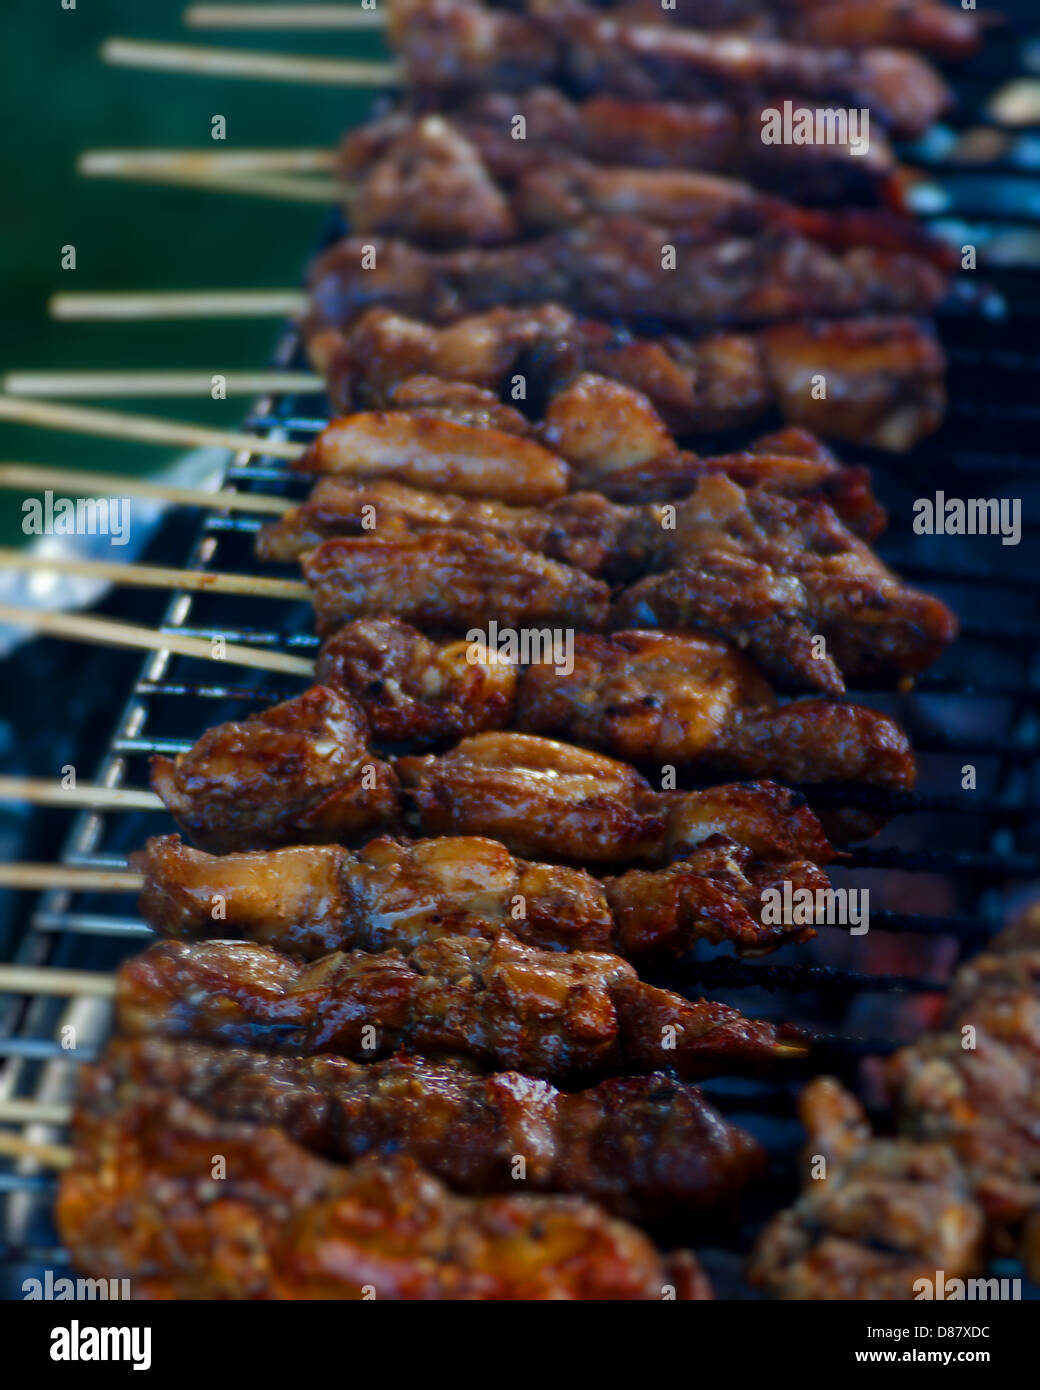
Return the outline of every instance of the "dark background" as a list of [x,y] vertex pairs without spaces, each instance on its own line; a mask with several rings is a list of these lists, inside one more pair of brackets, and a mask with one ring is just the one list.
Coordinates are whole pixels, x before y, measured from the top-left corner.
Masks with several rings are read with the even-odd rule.
[[[265,366],[280,326],[275,321],[85,324],[51,322],[45,304],[55,291],[212,288],[293,287],[326,218],[320,206],[78,177],[74,161],[86,148],[137,147],[332,146],[343,129],[361,118],[373,94],[343,89],[141,72],[103,65],[97,47],[107,35],[306,53],[379,56],[379,37],[361,34],[226,33],[184,29],[180,19],[187,0],[82,0],[69,12],[56,0],[5,0],[0,186],[7,190],[8,210],[0,234],[0,281],[3,285],[1,370],[138,367],[220,370]],[[138,473],[153,471],[174,458],[174,451],[1,425],[0,458]],[[195,401],[125,402],[126,408],[232,426],[243,416],[245,398],[213,403],[208,396]],[[20,497],[0,492],[0,545],[22,540]],[[69,242],[77,247],[77,270],[60,270],[60,247]],[[227,143],[211,141],[211,117],[219,113],[227,119]]]

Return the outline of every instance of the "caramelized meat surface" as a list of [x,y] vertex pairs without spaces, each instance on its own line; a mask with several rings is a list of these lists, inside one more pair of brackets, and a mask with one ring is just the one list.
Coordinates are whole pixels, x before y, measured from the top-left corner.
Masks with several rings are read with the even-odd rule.
[[[749,1267],[750,1277],[777,1298],[843,1300],[913,1299],[918,1278],[933,1284],[939,1270],[950,1280],[977,1274],[981,1263],[983,1220],[958,1161],[946,1144],[874,1138],[859,1104],[833,1080],[819,1077],[803,1090],[800,1107],[808,1138],[803,1161],[807,1169],[815,1169],[797,1203],[771,1220],[756,1243]],[[820,1158],[826,1161],[825,1176],[818,1176]]]
[[127,1036],[176,1038],[305,1054],[330,1052],[361,1060],[378,1060],[402,1049],[426,1056],[465,1056],[485,1069],[521,1071],[535,1077],[562,1080],[627,1071],[648,1072],[667,1068],[690,1080],[721,1070],[761,1066],[805,1050],[782,1040],[789,1031],[747,1018],[727,1005],[705,1000],[694,1002],[641,982],[627,962],[609,953],[550,953],[525,945],[504,931],[494,939],[445,936],[406,953],[335,953],[304,965],[272,949],[243,942],[162,942],[121,964],[117,980],[117,1022]]
[[459,1193],[548,1192],[580,1194],[629,1219],[727,1207],[762,1169],[765,1155],[755,1140],[714,1111],[697,1088],[660,1074],[611,1079],[572,1094],[516,1072],[483,1075],[457,1064],[431,1062],[405,1055],[363,1065],[334,1055],[298,1057],[156,1039],[116,1040],[80,1085],[79,1106],[93,1110],[132,1104],[142,1091],[158,1090],[199,1105],[221,1120],[274,1125],[305,1150],[346,1163],[370,1155],[411,1158]]
[[[779,228],[756,237],[728,237],[708,242],[691,241],[675,231],[627,217],[591,218],[565,229],[513,245],[431,252],[390,237],[346,238],[321,255],[312,267],[310,329],[341,326],[372,305],[443,323],[468,311],[528,306],[561,299],[582,316],[657,321],[679,331],[763,325],[804,318],[839,318],[867,314],[928,314],[947,293],[947,275],[923,257],[862,247],[834,253],[819,243]],[[364,268],[370,260],[374,246],[377,268]],[[662,248],[675,247],[674,265]]]
[[206,731],[192,749],[174,759],[156,755],[151,762],[151,783],[181,828],[202,847],[218,853],[245,846],[260,847],[351,839],[393,821],[397,807],[397,783],[390,766],[370,753],[365,714],[351,696],[317,685],[296,698],[271,707],[245,720],[220,725]]
[[681,857],[715,835],[723,835],[765,856],[808,859],[823,866],[834,855],[804,798],[771,782],[729,784],[694,792],[656,792],[635,769],[608,756],[530,734],[488,732],[467,738],[445,754],[401,757],[395,765],[418,827],[424,835],[486,834],[501,840],[516,854],[589,862],[666,861]]
[[[606,322],[579,318],[557,304],[536,303],[529,308],[494,307],[483,313],[466,313],[442,326],[376,306],[337,326],[310,321],[308,349],[316,368],[325,375],[333,406],[343,411],[416,409],[414,380],[462,383],[510,399],[519,379],[525,383],[529,400],[554,395],[585,371],[615,380],[646,396],[671,430],[685,434],[752,425],[772,407],[790,423],[838,438],[901,451],[938,427],[945,409],[945,360],[932,330],[911,318],[876,318],[786,323],[755,333],[714,333],[701,338],[641,338]],[[827,399],[810,389],[818,373],[827,377]],[[488,421],[518,431],[513,414]]]
[[542,623],[554,626],[603,626],[608,613],[609,591],[604,582],[491,533],[438,528],[415,535],[344,537],[327,540],[303,558],[302,570],[311,587],[318,633],[327,636],[353,618],[393,615],[435,631],[459,633],[486,626],[491,620],[509,628]]
[[[126,1105],[95,1113],[81,1109],[76,1120],[76,1161],[62,1179],[57,1207],[58,1228],[76,1267],[95,1277],[131,1277],[138,1297],[192,1299],[357,1299],[492,1299],[638,1299],[711,1297],[706,1281],[691,1255],[661,1258],[646,1237],[587,1202],[570,1197],[458,1197],[407,1157],[370,1156],[344,1167],[307,1152],[276,1128],[216,1116],[182,1098],[147,1088]],[[216,1183],[211,1177],[215,1152],[226,1161],[226,1178]]]
[[[380,837],[353,854],[337,846],[303,846],[214,857],[182,845],[176,836],[154,838],[132,861],[146,877],[140,901],[142,915],[162,935],[184,939],[243,937],[306,960],[340,949],[407,950],[445,935],[488,937],[505,928],[526,943],[548,949],[613,951],[627,958],[680,956],[699,939],[730,943],[742,953],[755,954],[813,935],[810,927],[762,923],[763,891],[788,880],[796,888],[826,888],[826,875],[809,861],[764,857],[722,835],[663,870],[634,871],[601,883],[582,870],[516,859],[498,842],[472,836],[424,839],[410,844]],[[212,907],[219,897],[222,911],[215,921]]]

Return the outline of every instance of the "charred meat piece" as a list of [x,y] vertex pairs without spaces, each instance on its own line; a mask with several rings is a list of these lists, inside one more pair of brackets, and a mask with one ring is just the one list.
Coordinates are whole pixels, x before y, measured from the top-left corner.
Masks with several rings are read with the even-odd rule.
[[[344,325],[373,304],[443,324],[465,312],[562,300],[583,316],[657,321],[680,331],[762,325],[801,318],[840,318],[870,314],[928,314],[940,303],[947,291],[947,275],[924,258],[862,247],[836,254],[802,236],[779,229],[758,236],[696,243],[673,231],[627,217],[591,218],[566,229],[511,246],[430,252],[389,237],[345,238],[319,257],[311,269],[311,331]],[[368,267],[375,247],[376,266]]]
[[[572,1193],[593,1199],[614,1213],[632,1219],[727,1207],[765,1166],[758,1142],[714,1111],[697,1088],[660,1074],[606,1080],[587,1090],[569,1094],[513,1071],[483,1076],[459,1065],[432,1062],[403,1055],[364,1065],[336,1056],[296,1057],[156,1039],[116,1040],[80,1085],[79,1105],[92,1110],[132,1104],[144,1090],[180,1096],[223,1120],[273,1125],[304,1149],[338,1161],[354,1162],[368,1155],[411,1158],[456,1191],[473,1195],[522,1191]],[[516,1180],[518,1158],[524,1165],[523,1181]]]
[[1040,1042],[1040,915],[1035,908],[990,943],[989,948],[960,967],[954,977],[945,1026],[895,1054],[888,1065],[888,1083],[903,1130],[915,1138],[947,1144],[964,1164],[977,1200],[986,1214],[988,1243],[992,1254],[1021,1256],[1032,1278],[1040,1272],[1040,1097],[1036,1064]]
[[542,6],[528,15],[488,10],[472,0],[393,0],[388,12],[388,39],[404,66],[408,85],[442,100],[446,95],[495,88],[518,91],[549,82],[584,93],[601,91],[642,100],[672,97],[688,101],[723,95],[741,101],[781,95],[870,110],[876,121],[903,135],[919,135],[947,109],[952,97],[938,73],[918,55],[893,49],[812,48],[778,39],[747,38],[735,43],[729,35],[661,24],[624,24],[575,2]]
[[629,765],[597,753],[528,734],[487,732],[464,739],[446,754],[400,757],[395,765],[413,814],[423,835],[481,834],[500,839],[515,854],[597,863],[648,860],[659,863],[681,858],[715,835],[723,835],[767,857],[810,860],[823,866],[834,855],[804,797],[770,782],[725,785],[694,792],[654,792],[647,781]]
[[406,484],[515,503],[545,503],[569,490],[567,464],[533,441],[512,433],[406,412],[386,412],[350,416],[330,422],[295,466],[303,472],[328,473],[359,479],[373,477],[390,478]]
[[590,216],[630,215],[705,241],[727,235],[757,235],[771,229],[788,229],[836,249],[864,246],[919,255],[950,271],[957,267],[953,252],[910,217],[890,211],[843,209],[832,211],[803,209],[738,179],[691,168],[650,169],[596,163],[565,150],[532,149],[525,138],[499,158],[469,135],[466,122],[437,113],[396,120],[396,131],[378,142],[363,131],[345,142],[340,158],[348,222],[356,232],[396,236],[430,247],[501,244],[575,224]]
[[[522,103],[526,148],[550,156],[563,151],[602,163],[655,169],[681,167],[734,174],[801,202],[835,203],[864,202],[900,206],[898,169],[890,143],[874,123],[867,151],[855,155],[848,144],[763,145],[763,102],[709,99],[692,104],[656,99],[637,100],[603,93],[573,102],[555,87],[541,86],[524,92]],[[508,92],[477,92],[463,98],[452,111],[485,158],[507,168],[520,144],[513,136],[518,97]],[[346,139],[350,160],[368,160],[379,153],[408,124],[408,113],[393,113],[369,123]],[[650,0],[660,18],[660,6]]]
[[609,609],[609,590],[603,582],[492,533],[447,529],[427,531],[418,535],[345,537],[328,540],[304,557],[302,569],[312,591],[318,634],[328,635],[352,619],[391,614],[440,632],[466,632],[494,621],[510,628],[542,623],[566,627],[603,627]]
[[704,767],[722,775],[772,778],[797,784],[862,783],[909,791],[915,784],[915,762],[907,738],[893,721],[872,709],[816,699],[781,704],[754,665],[727,643],[714,637],[674,632],[626,631],[604,637],[576,633],[568,653],[541,646],[523,657],[475,643],[439,645],[396,619],[349,623],[324,644],[316,667],[320,681],[350,693],[362,706],[378,741],[429,747],[485,730],[514,727],[523,732],[551,735],[637,763]]
[[826,504],[806,499],[783,499],[757,489],[744,491],[725,478],[705,478],[691,498],[675,511],[674,526],[661,530],[661,562],[675,566],[627,588],[614,605],[612,622],[615,627],[707,628],[724,634],[748,650],[779,685],[789,688],[815,687],[834,694],[844,690],[844,677],[875,680],[916,673],[936,661],[956,633],[956,620],[944,603],[907,586],[882,564],[870,548],[847,530]]
[[[950,1280],[975,1274],[981,1264],[983,1221],[958,1160],[945,1144],[874,1138],[861,1106],[831,1078],[817,1078],[803,1090],[800,1107],[808,1137],[803,1162],[812,1172],[797,1203],[771,1220],[755,1245],[749,1268],[750,1278],[777,1298],[841,1300],[913,1299],[918,1278],[933,1284],[939,1270]],[[821,1158],[826,1164],[825,1175],[819,1176]]]
[[[176,836],[153,838],[132,862],[146,876],[140,902],[143,917],[162,935],[184,939],[243,937],[302,959],[312,959],[338,949],[407,950],[444,935],[489,936],[505,928],[526,943],[547,949],[612,951],[627,957],[683,955],[699,939],[730,943],[741,953],[758,954],[813,934],[811,930],[761,922],[763,893],[784,881],[813,890],[828,887],[825,874],[809,861],[764,857],[720,835],[665,870],[635,871],[601,883],[582,870],[516,859],[498,842],[474,836],[424,839],[410,844],[380,837],[353,854],[338,846],[303,846],[214,857],[182,845]],[[213,905],[219,897],[223,914],[214,921]]]
[[393,821],[397,807],[397,784],[390,766],[373,755],[368,747],[368,727],[361,707],[346,694],[317,685],[301,695],[244,720],[210,728],[190,750],[174,759],[156,755],[151,762],[151,783],[179,825],[198,845],[218,853],[245,846],[257,848],[289,844],[350,840]]
[[803,1044],[782,1041],[795,1035],[712,1001],[692,1001],[640,982],[629,963],[606,953],[553,953],[526,946],[504,931],[493,939],[447,936],[406,953],[335,953],[303,965],[272,949],[243,942],[162,942],[121,964],[117,979],[117,1016],[120,1029],[129,1036],[179,1038],[310,1055],[327,1051],[370,1062],[403,1050],[427,1056],[463,1056],[490,1070],[515,1070],[551,1080],[669,1068],[688,1080],[719,1070],[760,1066],[805,1052]]
[[[144,1089],[124,1106],[77,1112],[75,1163],[62,1177],[57,1207],[57,1224],[75,1266],[94,1277],[131,1277],[138,1297],[189,1299],[360,1299],[374,1295],[380,1299],[639,1299],[711,1297],[693,1256],[661,1257],[644,1235],[578,1198],[540,1196],[459,1198],[410,1159],[377,1155],[345,1167],[311,1154],[274,1127],[222,1118],[164,1091]],[[226,1160],[226,1178],[215,1184],[210,1176],[215,1152]]]
[[[603,321],[580,319],[558,305],[536,304],[527,309],[497,307],[441,326],[375,306],[338,327],[311,321],[307,350],[326,380],[335,409],[413,410],[411,380],[457,382],[510,399],[522,382],[528,400],[553,395],[586,371],[615,380],[646,396],[671,430],[685,434],[751,425],[771,408],[779,410],[790,424],[814,428],[833,437],[900,451],[937,428],[945,409],[945,359],[931,328],[909,318],[878,318],[790,323],[753,333],[714,333],[701,338],[641,338]],[[818,401],[811,380],[820,373],[827,377],[827,399]],[[497,428],[518,429],[515,414],[488,419]]]

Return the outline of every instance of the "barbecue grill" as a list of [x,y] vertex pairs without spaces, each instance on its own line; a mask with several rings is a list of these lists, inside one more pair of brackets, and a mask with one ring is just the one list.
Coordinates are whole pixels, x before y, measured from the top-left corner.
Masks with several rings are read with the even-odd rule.
[[[810,1058],[765,1081],[727,1078],[703,1083],[709,1098],[767,1145],[772,1179],[752,1191],[743,1228],[699,1236],[695,1244],[720,1297],[756,1297],[741,1276],[743,1257],[764,1219],[796,1195],[795,1162],[800,1136],[792,1102],[808,1075],[828,1071],[869,1092],[869,1058],[886,1055],[937,1020],[950,972],[1040,890],[1040,563],[1035,556],[1040,516],[1040,452],[1032,442],[1040,404],[1031,388],[1040,377],[1040,133],[1009,135],[997,158],[978,164],[960,153],[997,85],[1040,65],[1040,43],[1014,24],[991,35],[984,53],[952,74],[962,102],[953,121],[904,152],[909,162],[929,170],[935,185],[916,194],[928,220],[956,243],[978,244],[986,292],[947,311],[941,326],[950,364],[950,411],[942,432],[902,459],[845,448],[842,456],[868,463],[892,523],[877,550],[897,571],[946,600],[962,618],[962,635],[939,663],[905,692],[850,691],[850,695],[893,715],[906,729],[920,758],[920,786],[912,795],[857,789],[849,799],[896,813],[883,834],[830,869],[836,887],[870,888],[871,932],[855,939],[828,928],[807,945],[786,947],[766,963],[742,962],[704,945],[654,980],[694,996],[708,990],[754,1016],[802,1023],[817,1043]],[[286,677],[237,674],[224,681],[211,663],[158,652],[147,657],[128,692],[99,766],[80,769],[105,786],[145,785],[148,755],[184,751],[204,728],[300,688]],[[0,1119],[19,1120],[24,1102],[34,1101],[28,1138],[61,1141],[62,1129],[39,1123],[49,1104],[60,1112],[72,1094],[78,1066],[98,1052],[110,1029],[109,1000],[5,995],[0,1001]],[[51,890],[34,901],[30,917],[15,922],[14,962],[107,971],[151,936],[128,896]],[[49,1216],[54,1181],[24,1160],[0,1170],[0,1296],[18,1297],[22,1280],[46,1268],[67,1273]],[[168,630],[306,654],[317,647],[306,606],[196,594],[176,594],[162,617]],[[998,536],[957,537],[913,533],[913,502],[941,491],[949,496],[1021,498],[1022,543],[1005,547]],[[165,814],[92,811],[75,817],[60,858],[68,866],[118,868],[149,834],[170,828]],[[157,541],[161,560],[212,570],[248,570],[256,521],[214,512],[203,516],[185,552],[183,521],[166,523]],[[265,437],[308,440],[321,423],[322,400],[281,395],[255,401],[245,427]],[[258,453],[229,459],[224,486],[302,497],[304,481]],[[274,366],[302,365],[301,341],[289,331],[278,345]],[[1021,1268],[1004,1261],[993,1273],[1021,1277]],[[74,1028],[75,1047],[62,1046],[63,1028]],[[974,789],[963,788],[968,765],[976,772]],[[1040,1288],[1024,1283],[1022,1296],[1040,1298]]]

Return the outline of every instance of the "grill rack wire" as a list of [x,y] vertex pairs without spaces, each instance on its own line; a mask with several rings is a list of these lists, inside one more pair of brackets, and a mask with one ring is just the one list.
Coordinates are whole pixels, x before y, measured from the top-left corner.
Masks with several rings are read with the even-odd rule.
[[[1029,388],[1040,379],[1040,274],[1040,128],[1017,134],[997,163],[958,169],[949,156],[959,130],[977,122],[994,86],[1021,71],[1040,71],[1040,43],[1013,22],[953,78],[962,102],[956,118],[905,153],[944,190],[929,219],[943,234],[985,245],[1010,232],[1027,235],[1016,256],[977,272],[993,290],[981,306],[953,308],[940,324],[950,366],[950,412],[942,431],[903,459],[844,447],[844,460],[867,463],[892,522],[877,547],[884,559],[908,578],[947,599],[962,618],[962,638],[909,692],[851,691],[850,696],[890,712],[904,725],[920,757],[920,787],[911,795],[855,790],[855,801],[896,813],[888,828],[832,872],[835,885],[871,889],[870,934],[858,939],[824,927],[814,943],[786,947],[767,963],[746,963],[702,947],[660,980],[691,995],[707,989],[755,1015],[804,1023],[816,1041],[812,1057],[767,1080],[722,1078],[704,1084],[716,1105],[759,1135],[772,1157],[771,1179],[752,1195],[740,1229],[701,1233],[696,1243],[720,1296],[753,1297],[738,1272],[753,1232],[797,1190],[794,1167],[800,1132],[792,1114],[795,1091],[810,1074],[825,1071],[862,1083],[861,1060],[887,1054],[939,1019],[946,982],[961,957],[976,951],[1016,908],[1040,894],[1040,518],[1040,452],[1032,438],[1040,407]],[[189,746],[204,728],[300,690],[303,683],[258,673],[216,678],[212,663],[155,652],[144,659],[93,779],[107,786],[144,785],[150,753],[175,753]],[[97,1054],[110,1028],[110,1003],[99,999],[0,996],[0,1102],[14,1121],[19,1100],[60,1107],[70,1099],[78,1066]],[[126,896],[51,890],[41,895],[12,955],[15,963],[109,970],[151,936]],[[54,1181],[25,1162],[0,1162],[0,1297],[17,1297],[21,1278],[66,1266],[49,1217]],[[306,653],[316,647],[305,606],[178,592],[167,603],[162,623],[169,631]],[[917,536],[911,528],[913,501],[939,490],[951,496],[1020,498],[1023,524],[1021,545],[1005,548],[996,537]],[[170,830],[168,817],[141,811],[77,814],[63,845],[62,863],[79,867],[118,868],[148,834]],[[211,512],[203,515],[185,563],[192,568],[250,570],[254,520]],[[258,399],[243,427],[267,438],[308,439],[321,424],[321,399],[284,396]],[[304,482],[261,454],[239,454],[228,463],[224,486],[301,496]],[[279,341],[273,366],[299,366],[302,346],[291,330]],[[31,1139],[62,1140],[63,1129],[36,1121],[24,1131]],[[961,790],[967,764],[976,769],[977,790]],[[68,1024],[76,1030],[74,1050],[59,1041]],[[995,1274],[1022,1274],[1015,1262],[1002,1262]],[[672,1244],[683,1234],[673,1226],[663,1234]]]

